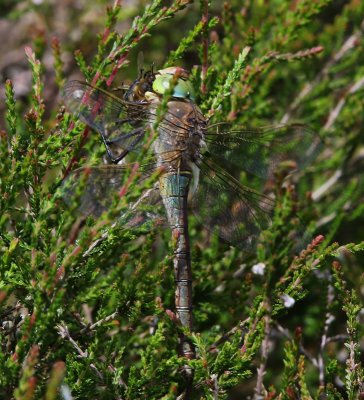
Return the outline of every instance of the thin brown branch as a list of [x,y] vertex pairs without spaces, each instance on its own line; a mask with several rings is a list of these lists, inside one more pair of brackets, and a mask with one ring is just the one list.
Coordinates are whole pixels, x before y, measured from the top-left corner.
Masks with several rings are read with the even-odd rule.
[[320,346],[320,350],[317,358],[319,371],[319,381],[321,386],[325,386],[325,373],[324,352],[325,348],[327,344],[328,332],[329,328],[331,324],[335,319],[333,315],[330,310],[332,304],[334,300],[334,290],[333,286],[329,283],[328,287],[327,298],[327,310],[325,318],[325,322]]
[[327,131],[331,129],[337,119],[345,104],[349,96],[356,93],[364,87],[364,77],[361,77],[357,82],[352,85],[347,89],[334,108],[331,110],[326,123],[325,124],[323,128],[324,131]]
[[[316,367],[318,367],[318,363],[316,359],[313,357],[311,355],[303,346],[301,342],[299,344],[299,351],[303,354],[304,354],[307,359]],[[293,339],[288,329],[286,329],[277,322],[275,321],[273,321],[276,328],[278,332],[282,334],[282,335],[290,340],[292,340]]]
[[250,318],[246,318],[246,319],[242,321],[237,325],[230,330],[224,334],[215,342],[209,347],[209,351],[212,352],[214,352],[219,345],[225,342],[239,330],[241,330],[241,331],[248,325],[249,319]]
[[333,342],[342,342],[346,341],[349,337],[349,335],[345,334],[339,334],[327,338],[326,343],[327,344]]
[[92,324],[85,326],[86,327],[82,329],[80,333],[83,334],[89,331],[91,331],[95,329],[96,327],[100,326],[105,323],[109,322],[109,321],[114,319],[119,315],[118,311],[117,311],[112,314],[103,318],[96,322]]
[[[321,131],[326,132],[330,130],[336,121],[340,114],[347,101],[348,97],[356,93],[364,88],[364,75],[356,82],[349,87],[345,92],[336,105],[330,112],[326,122]],[[340,168],[333,173],[331,177],[326,180],[323,184],[312,193],[312,199],[317,202],[331,187],[335,185],[337,181],[341,178],[343,174],[343,170]]]
[[208,0],[204,0],[202,20],[203,26],[204,24],[203,33],[202,49],[202,54],[203,60],[202,58],[201,80],[201,87],[200,89],[202,94],[205,94],[207,90],[205,80],[207,75],[208,65],[208,48],[209,44],[208,35],[208,12],[209,4]]
[[268,359],[269,347],[271,327],[271,319],[268,315],[264,317],[265,323],[265,335],[262,343],[261,350],[261,361],[259,366],[257,369],[257,379],[256,383],[255,390],[254,400],[258,400],[261,399],[265,390],[263,381],[266,370],[267,361]]
[[[83,351],[78,345],[76,341],[72,338],[69,332],[68,327],[64,324],[60,324],[56,326],[59,334],[61,337],[68,340],[76,350],[77,352],[81,357],[82,358],[87,359],[88,355],[87,351]],[[102,374],[93,363],[89,363],[90,366],[101,380],[105,380]]]

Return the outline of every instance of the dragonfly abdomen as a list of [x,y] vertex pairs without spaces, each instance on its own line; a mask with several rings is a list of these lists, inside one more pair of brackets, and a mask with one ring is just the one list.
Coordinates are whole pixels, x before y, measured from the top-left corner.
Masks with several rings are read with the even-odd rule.
[[[162,175],[159,179],[161,196],[166,210],[168,221],[172,231],[173,250],[174,254],[173,263],[176,286],[175,297],[175,304],[177,316],[183,326],[192,329],[192,279],[190,247],[188,232],[187,205],[187,200],[190,182],[193,174],[189,171],[175,172]],[[192,343],[183,336],[180,339],[180,353],[187,358],[192,359],[196,356]]]

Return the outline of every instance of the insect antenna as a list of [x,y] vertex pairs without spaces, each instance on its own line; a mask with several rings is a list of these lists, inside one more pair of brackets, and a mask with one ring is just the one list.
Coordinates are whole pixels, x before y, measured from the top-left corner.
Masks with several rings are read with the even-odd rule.
[[143,69],[144,61],[144,55],[142,51],[141,50],[138,54],[137,61],[137,67],[139,71],[139,75],[138,79],[139,79],[143,78],[144,68]]

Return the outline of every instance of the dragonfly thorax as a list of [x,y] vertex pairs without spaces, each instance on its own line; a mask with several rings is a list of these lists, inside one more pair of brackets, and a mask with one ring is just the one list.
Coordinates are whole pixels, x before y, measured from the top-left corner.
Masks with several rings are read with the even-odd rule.
[[[168,101],[168,109],[158,128],[158,135],[154,143],[154,151],[160,165],[168,166],[168,170],[184,169],[190,171],[191,162],[195,163],[199,158],[205,132],[207,126],[207,122],[200,110],[195,104],[187,100],[176,100]],[[154,102],[153,107],[158,106]]]
[[[123,98],[131,103],[143,103],[145,107],[144,115],[142,107],[135,107],[131,104],[127,106],[127,117],[133,127],[138,125],[139,121],[146,119],[151,131],[155,131],[155,125],[160,106],[164,96],[173,84],[173,90],[171,99],[167,105],[167,109],[158,127],[157,137],[152,144],[159,165],[163,165],[169,170],[185,169],[190,170],[189,165],[199,158],[202,140],[207,126],[207,122],[200,110],[193,101],[194,97],[193,85],[188,81],[188,72],[176,66],[155,72],[148,71],[135,80]],[[134,118],[137,122],[133,122]]]

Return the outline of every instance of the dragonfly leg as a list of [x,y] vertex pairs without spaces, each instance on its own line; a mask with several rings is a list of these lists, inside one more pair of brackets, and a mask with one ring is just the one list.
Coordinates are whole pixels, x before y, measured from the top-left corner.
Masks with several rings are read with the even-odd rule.
[[129,152],[129,150],[124,150],[118,157],[114,158],[112,154],[108,149],[107,152],[110,159],[113,164],[116,164],[124,158]]
[[[105,143],[108,144],[113,144],[117,143],[122,142],[138,134],[144,133],[142,128],[136,128],[126,134],[123,134],[111,139],[105,139]],[[138,141],[140,140],[139,136],[138,138],[137,136]]]
[[[108,139],[101,131],[101,135],[107,151],[107,153],[112,163],[116,164],[124,158],[129,152],[131,150],[140,142],[143,137],[144,129],[140,127],[133,130],[126,134],[117,137],[112,139]],[[121,154],[116,157],[111,151],[109,146],[113,144],[120,143],[125,142],[124,149]],[[127,139],[134,138],[129,144]]]

